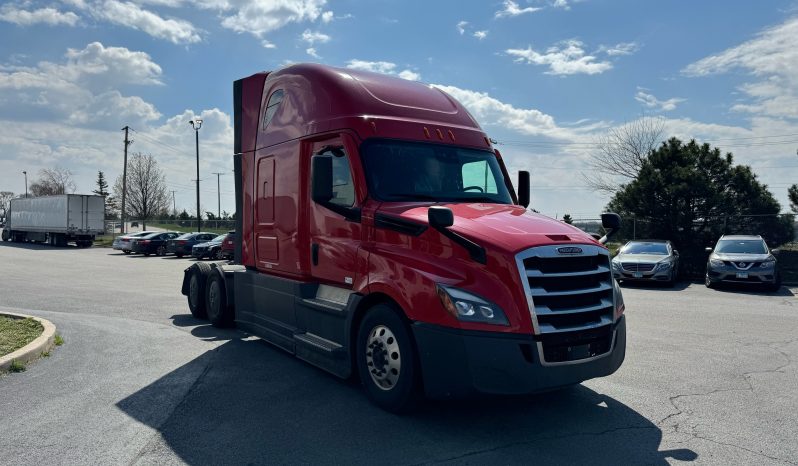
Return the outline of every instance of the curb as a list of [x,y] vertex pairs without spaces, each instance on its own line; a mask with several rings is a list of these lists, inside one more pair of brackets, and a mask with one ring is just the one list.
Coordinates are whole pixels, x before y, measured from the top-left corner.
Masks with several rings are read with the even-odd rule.
[[0,357],[0,372],[6,372],[15,360],[25,364],[40,357],[43,352],[49,351],[54,345],[56,327],[48,320],[33,316],[10,312],[2,311],[0,315],[19,319],[32,318],[41,323],[44,329],[41,335],[25,346],[7,355]]

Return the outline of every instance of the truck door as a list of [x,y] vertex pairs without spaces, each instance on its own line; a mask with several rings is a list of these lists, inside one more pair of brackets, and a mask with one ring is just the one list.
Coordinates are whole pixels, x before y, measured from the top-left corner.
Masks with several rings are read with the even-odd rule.
[[[362,226],[359,221],[346,219],[343,215],[310,201],[311,275],[322,282],[350,288],[357,279],[357,255],[361,242]],[[314,143],[312,154],[332,155],[333,159],[333,199],[329,202],[350,208],[358,208],[361,204],[358,199],[356,178],[352,169],[352,156],[353,144],[345,144],[341,136],[331,139]],[[309,174],[310,156],[306,160]]]

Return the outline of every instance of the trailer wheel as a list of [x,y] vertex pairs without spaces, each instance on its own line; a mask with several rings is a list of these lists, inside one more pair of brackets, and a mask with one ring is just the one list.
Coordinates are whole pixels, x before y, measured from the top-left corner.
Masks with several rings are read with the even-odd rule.
[[415,348],[407,326],[393,305],[378,304],[366,312],[358,330],[356,357],[360,379],[369,399],[378,406],[390,412],[397,413],[407,412],[413,408],[419,397],[420,377]]
[[190,311],[195,318],[202,319],[207,318],[205,294],[207,280],[211,271],[209,265],[202,263],[196,263],[191,266],[191,275],[189,279],[189,285],[187,298]]
[[212,271],[207,281],[206,288],[206,311],[209,320],[214,327],[222,328],[229,327],[234,323],[234,311],[227,301],[226,288],[225,279],[216,272]]
[[2,235],[2,241],[7,242],[10,240],[10,235],[8,230],[4,229],[3,228]]

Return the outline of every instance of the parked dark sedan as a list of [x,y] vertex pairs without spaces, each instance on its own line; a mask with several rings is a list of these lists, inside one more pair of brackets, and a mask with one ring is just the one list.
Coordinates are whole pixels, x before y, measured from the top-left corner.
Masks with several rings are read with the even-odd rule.
[[178,257],[182,257],[186,255],[191,255],[193,246],[210,241],[217,236],[216,234],[207,232],[200,232],[198,233],[186,233],[171,240],[167,244],[166,253],[173,254]]
[[142,254],[148,256],[151,254],[162,256],[166,254],[166,245],[168,241],[179,236],[179,233],[175,232],[158,232],[139,238],[131,239],[131,248],[133,252]]
[[192,257],[199,259],[209,258],[214,259],[221,259],[221,251],[222,243],[228,235],[218,235],[210,241],[194,245],[192,249]]

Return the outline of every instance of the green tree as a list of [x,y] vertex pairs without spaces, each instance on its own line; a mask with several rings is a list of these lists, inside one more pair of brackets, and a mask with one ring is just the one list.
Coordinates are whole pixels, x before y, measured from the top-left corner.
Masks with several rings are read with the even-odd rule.
[[[732,153],[722,155],[719,149],[691,141],[686,144],[673,137],[651,153],[641,165],[638,177],[620,189],[609,202],[608,209],[627,217],[637,216],[637,238],[670,239],[683,253],[683,264],[690,274],[699,274],[706,258],[703,248],[712,245],[721,234],[761,234],[771,245],[781,244],[793,237],[793,216],[778,216],[781,207],[765,185],[760,183],[749,166],[734,165]],[[623,230],[621,235],[631,237],[631,231]],[[631,228],[630,222],[624,222],[624,229]]]
[[564,214],[562,220],[565,223],[570,225],[573,224],[573,220],[570,214]]
[[118,218],[118,209],[116,199],[108,190],[109,186],[103,171],[98,171],[98,176],[96,182],[97,187],[92,192],[95,194],[105,197],[105,211],[106,219],[114,219]]
[[798,184],[793,184],[788,190],[788,195],[790,203],[790,208],[794,213],[798,213]]

